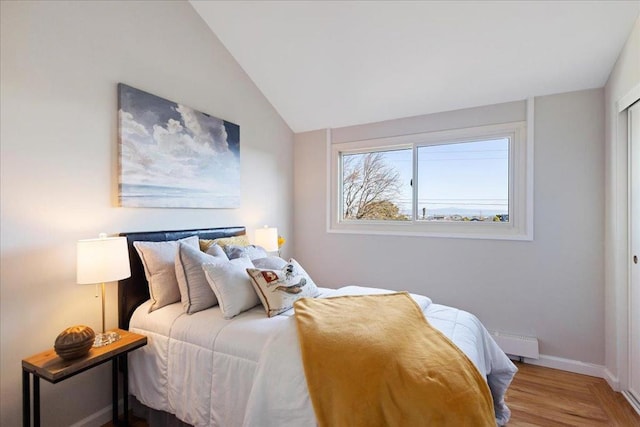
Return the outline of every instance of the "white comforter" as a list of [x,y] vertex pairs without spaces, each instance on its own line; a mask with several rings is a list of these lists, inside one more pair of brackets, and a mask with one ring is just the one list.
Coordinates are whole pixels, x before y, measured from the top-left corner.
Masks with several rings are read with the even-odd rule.
[[[267,318],[262,307],[258,306],[230,320],[224,320],[218,306],[190,315],[184,314],[180,302],[149,313],[149,301],[137,308],[130,322],[130,330],[148,336],[148,345],[129,355],[129,376],[130,392],[142,403],[152,408],[172,413],[182,420],[195,426],[297,427],[317,425],[307,390],[297,339],[297,332],[292,310],[272,318]],[[508,421],[510,413],[504,402],[504,395],[517,369],[495,343],[487,331],[475,316],[457,309],[432,303],[428,297],[412,295],[431,324],[452,340],[473,362],[487,380],[493,396],[497,422],[500,426]],[[350,286],[337,290],[321,288],[321,297],[393,292],[378,289]]]

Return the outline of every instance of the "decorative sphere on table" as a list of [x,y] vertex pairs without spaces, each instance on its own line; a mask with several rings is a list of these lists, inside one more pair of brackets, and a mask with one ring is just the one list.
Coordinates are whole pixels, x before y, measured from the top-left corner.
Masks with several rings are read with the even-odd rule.
[[79,358],[84,356],[88,353],[92,346],[95,338],[95,333],[90,327],[82,325],[78,325],[67,328],[58,335],[55,341],[54,348],[57,355],[63,359],[68,360]]

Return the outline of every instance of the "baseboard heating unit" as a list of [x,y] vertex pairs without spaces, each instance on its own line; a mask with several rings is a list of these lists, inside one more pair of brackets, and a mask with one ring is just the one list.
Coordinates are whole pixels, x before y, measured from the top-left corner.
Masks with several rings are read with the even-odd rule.
[[535,337],[509,334],[495,331],[491,333],[491,335],[498,345],[507,355],[518,358],[528,358],[539,359],[539,352],[538,339]]

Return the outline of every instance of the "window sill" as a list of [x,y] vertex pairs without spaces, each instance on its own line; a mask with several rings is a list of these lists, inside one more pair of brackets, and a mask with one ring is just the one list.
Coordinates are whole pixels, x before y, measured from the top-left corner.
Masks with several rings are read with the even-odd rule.
[[533,241],[533,232],[522,232],[510,225],[506,224],[495,224],[491,223],[483,224],[474,224],[472,229],[461,230],[461,228],[469,224],[430,224],[426,226],[422,224],[417,225],[410,220],[405,223],[383,224],[373,222],[369,223],[347,224],[342,223],[333,225],[327,228],[327,233],[345,234],[403,236],[429,238],[446,238],[469,239],[498,240]]

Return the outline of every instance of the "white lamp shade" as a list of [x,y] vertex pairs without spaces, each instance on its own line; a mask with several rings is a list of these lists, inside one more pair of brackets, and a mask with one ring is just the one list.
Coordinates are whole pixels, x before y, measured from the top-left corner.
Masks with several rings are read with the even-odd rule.
[[278,251],[278,233],[277,228],[273,227],[266,227],[257,229],[256,228],[255,235],[255,244],[263,247],[266,251],[271,252]]
[[110,282],[120,280],[131,276],[130,269],[127,241],[125,237],[100,237],[102,238],[79,240],[77,243],[77,284],[92,284]]

